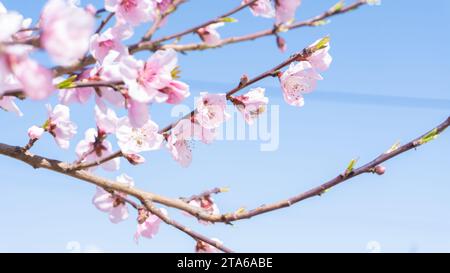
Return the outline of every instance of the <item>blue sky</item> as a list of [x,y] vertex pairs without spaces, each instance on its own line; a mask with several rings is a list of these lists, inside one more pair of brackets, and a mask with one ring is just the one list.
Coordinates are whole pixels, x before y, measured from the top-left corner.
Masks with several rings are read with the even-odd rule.
[[[391,1],[385,0],[380,7],[364,7],[354,12],[333,18],[327,26],[302,29],[283,34],[288,44],[288,52],[282,54],[276,48],[273,37],[203,52],[195,52],[180,56],[182,79],[191,84],[192,95],[196,96],[200,91],[223,92],[235,86],[241,74],[255,75],[271,67],[321,37],[330,35],[334,62],[315,92],[307,96],[304,108],[295,108],[284,103],[276,80],[268,79],[259,85],[266,88],[272,105],[280,105],[279,148],[274,152],[261,152],[259,141],[219,141],[211,145],[195,145],[193,165],[186,169],[182,168],[163,150],[146,154],[147,164],[133,168],[122,162],[122,171],[133,177],[140,188],[174,197],[188,196],[216,186],[228,186],[231,192],[214,197],[223,212],[233,211],[241,207],[250,208],[285,198],[308,189],[333,177],[345,168],[350,159],[358,157],[360,164],[370,160],[399,140],[405,142],[426,131],[446,118],[450,111],[450,54],[448,50],[450,1],[434,0],[424,4],[403,0]],[[220,238],[229,248],[242,252],[366,252],[373,241],[384,252],[450,252],[450,200],[450,155],[449,133],[446,132],[430,144],[398,157],[385,164],[387,171],[383,176],[367,175],[361,176],[331,190],[320,198],[311,199],[290,208],[236,223],[233,227],[219,224],[205,227],[173,210],[168,210],[172,217],[209,236]],[[90,203],[96,189],[91,185],[44,170],[35,170],[19,162],[0,156],[0,169],[2,173],[0,207],[0,251],[66,252],[68,242],[79,242],[83,251],[95,248],[108,252],[189,252],[193,250],[194,240],[168,226],[163,226],[157,238],[134,244],[135,214],[127,221],[117,225],[111,224],[106,215],[96,210]],[[171,33],[201,22],[235,6],[240,1],[207,1],[191,0],[172,17],[160,35]],[[19,119],[8,113],[0,113],[0,124],[4,125],[0,138],[0,142],[17,145],[26,144],[26,128],[45,119],[44,103],[25,102],[19,102],[25,116]],[[36,153],[69,161],[74,159],[73,149],[86,128],[93,127],[91,106],[74,106],[72,114],[79,127],[79,134],[72,142],[70,151],[60,151],[47,136],[32,149]],[[220,29],[224,36],[247,33],[272,26],[270,20],[255,18],[246,9],[235,16],[240,21]],[[6,7],[35,17],[46,1],[2,0]],[[304,0],[297,14],[299,20],[316,15],[336,2]],[[162,125],[173,119],[168,117],[169,108],[157,105],[152,110],[152,118]],[[112,178],[121,173],[101,173]],[[182,41],[192,41],[197,38],[191,35]],[[139,57],[146,58],[149,53],[141,53]],[[97,7],[103,1],[92,1]],[[37,56],[41,61],[46,56]]]

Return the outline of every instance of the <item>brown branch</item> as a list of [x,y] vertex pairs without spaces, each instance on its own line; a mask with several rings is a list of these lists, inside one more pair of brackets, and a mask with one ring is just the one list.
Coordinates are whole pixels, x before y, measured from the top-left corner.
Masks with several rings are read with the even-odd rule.
[[[207,45],[204,43],[197,43],[181,45],[173,44],[161,45],[161,39],[167,41],[170,36],[167,36],[157,40],[153,41],[140,42],[129,46],[130,55],[138,52],[147,50],[154,51],[158,49],[166,49],[171,48],[177,51],[183,52],[186,51],[210,49],[230,44],[235,43],[253,40],[263,37],[276,34],[281,31],[279,27],[275,27],[270,29],[260,31],[247,35],[223,39],[222,42],[214,46]],[[318,22],[333,16],[345,13],[358,8],[366,3],[366,0],[359,0],[354,3],[342,8],[343,9],[332,11],[327,11],[320,15],[312,18],[308,20],[294,23],[289,26],[284,26],[289,30],[309,26],[313,26]],[[53,68],[55,72],[55,76],[58,76],[80,70],[87,66],[95,63],[95,59],[91,56],[87,56],[83,61],[72,66],[63,67],[61,66]],[[172,35],[171,36],[182,34],[188,30]],[[211,24],[211,20],[206,23],[200,26]],[[253,2],[249,2],[248,5]],[[195,28],[191,28],[190,31]],[[245,8],[241,5],[240,7]]]
[[69,170],[73,171],[74,170],[82,170],[101,165],[109,161],[119,157],[122,157],[123,155],[121,151],[118,151],[110,155],[95,161],[91,162],[81,163],[83,162],[76,163],[73,165],[69,166]]
[[110,12],[106,18],[102,20],[99,26],[95,32],[97,34],[99,34],[106,25],[113,17],[115,14],[114,12]]
[[[297,53],[293,55],[285,61],[278,65],[266,71],[255,77],[244,82],[240,82],[236,87],[228,91],[226,95],[227,100],[231,100],[233,95],[239,91],[259,81],[268,77],[275,76],[278,71],[296,61],[302,61],[307,60],[310,55],[314,53],[314,49],[310,48],[305,48],[301,53]],[[172,129],[178,122],[182,120],[190,117],[195,114],[196,110],[195,109],[176,121],[170,124],[164,128],[159,131],[160,133],[164,133]]]
[[177,10],[178,6],[179,6],[187,1],[188,0],[174,0],[171,4],[171,6],[167,11],[162,14],[160,14],[152,25],[150,29],[146,32],[144,36],[142,37],[141,42],[147,41],[151,40],[152,37],[155,32],[159,29],[160,29],[161,25],[168,16]]
[[204,242],[215,247],[220,250],[227,253],[232,253],[233,251],[222,244],[220,244],[220,243],[210,239],[184,226],[178,222],[173,220],[164,214],[157,208],[156,208],[150,200],[144,200],[143,203],[146,209],[147,209],[153,214],[154,214],[167,224],[170,225],[187,234],[196,240],[199,240]]
[[189,203],[189,202],[194,200],[198,200],[204,197],[207,197],[211,195],[226,192],[229,190],[225,188],[219,188],[217,187],[210,190],[208,190],[196,195],[192,195],[192,196],[188,198],[182,197],[179,198],[185,202]]
[[177,33],[163,37],[151,42],[153,44],[159,44],[166,41],[174,39],[178,39],[186,35],[187,34],[194,33],[199,29],[210,25],[221,21],[222,19],[234,14],[258,1],[259,0],[253,0],[249,2],[244,4],[240,4],[240,5],[225,13],[213,19],[207,21],[201,24]]

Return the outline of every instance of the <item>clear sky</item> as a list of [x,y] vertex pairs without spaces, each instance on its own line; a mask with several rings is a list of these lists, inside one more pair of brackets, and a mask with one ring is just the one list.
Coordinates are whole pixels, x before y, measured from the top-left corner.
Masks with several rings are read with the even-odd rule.
[[[259,145],[268,141],[219,141],[211,145],[196,144],[193,163],[189,169],[181,168],[165,149],[146,154],[147,164],[132,168],[122,161],[122,169],[117,173],[99,173],[112,178],[124,172],[133,177],[140,188],[174,197],[187,196],[218,186],[228,186],[230,191],[214,198],[223,212],[234,211],[241,207],[250,208],[285,198],[315,186],[340,173],[352,158],[359,157],[359,164],[367,162],[399,140],[405,142],[432,128],[447,117],[450,111],[450,77],[449,28],[450,2],[446,0],[421,1],[385,0],[380,7],[364,7],[354,12],[331,19],[331,23],[325,26],[298,30],[283,34],[289,46],[285,55],[277,51],[273,37],[208,51],[180,56],[182,79],[190,84],[193,97],[201,91],[223,92],[235,86],[243,72],[251,76],[266,70],[324,35],[331,35],[331,52],[334,62],[315,92],[307,96],[304,108],[295,108],[284,103],[276,80],[268,79],[259,85],[266,88],[271,104],[280,106],[279,146],[275,151],[262,152]],[[174,210],[168,210],[172,217],[209,236],[219,238],[233,250],[243,252],[365,252],[374,249],[389,252],[433,251],[450,252],[450,133],[446,132],[436,140],[419,149],[400,156],[385,164],[387,171],[383,176],[363,175],[333,189],[321,197],[308,200],[292,207],[229,226],[219,224],[204,226]],[[44,170],[35,170],[20,162],[0,157],[1,180],[0,185],[0,251],[66,252],[71,242],[77,242],[83,251],[101,250],[108,252],[191,252],[194,246],[193,240],[171,227],[163,225],[158,236],[150,240],[143,238],[137,246],[132,239],[135,229],[134,212],[128,221],[115,225],[109,222],[107,215],[95,209],[90,201],[96,189],[92,185]],[[189,27],[220,14],[238,4],[240,0],[191,0],[172,16],[161,35]],[[23,146],[27,141],[26,130],[30,125],[43,123],[45,116],[44,103],[19,102],[25,116],[19,119],[7,112],[0,113],[0,142]],[[70,161],[74,159],[74,148],[86,129],[93,126],[91,106],[74,107],[72,114],[79,127],[79,133],[71,143],[71,151],[61,151],[47,135],[31,151],[46,156]],[[247,9],[236,15],[240,23],[229,24],[220,30],[223,36],[247,33],[272,26],[270,20],[253,17]],[[35,18],[45,1],[1,0],[9,8]],[[333,5],[335,1],[304,0],[297,14],[299,20],[316,15]],[[162,126],[170,120],[168,108],[157,104],[152,110],[152,118]],[[100,7],[103,1],[90,1]],[[183,42],[197,39],[191,35]],[[148,52],[138,56],[146,59]]]

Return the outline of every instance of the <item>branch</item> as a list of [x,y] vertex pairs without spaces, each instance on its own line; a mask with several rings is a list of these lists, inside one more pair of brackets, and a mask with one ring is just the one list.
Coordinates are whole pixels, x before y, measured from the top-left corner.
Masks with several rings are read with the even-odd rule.
[[137,52],[145,49],[153,51],[159,49],[168,49],[170,48],[180,52],[209,49],[221,47],[225,45],[248,41],[272,35],[285,31],[310,26],[316,26],[318,22],[323,21],[323,20],[336,15],[343,14],[356,9],[367,3],[363,0],[359,0],[354,3],[340,9],[333,10],[329,10],[320,15],[319,15],[307,20],[294,23],[290,25],[279,27],[281,26],[275,26],[272,28],[241,36],[232,37],[223,39],[218,43],[214,45],[209,45],[205,43],[177,44],[171,44],[161,45],[162,41],[158,40],[151,42],[143,43],[130,47],[130,52]]
[[[162,39],[167,42],[168,37],[183,34],[188,30],[173,35],[167,36],[157,40],[153,41],[140,42],[129,46],[130,55],[138,52],[147,50],[154,51],[158,49],[165,49],[172,48],[177,51],[184,52],[184,51],[201,50],[220,47],[229,44],[253,40],[266,36],[273,35],[281,31],[278,27],[269,29],[242,36],[227,38],[222,40],[222,42],[215,46],[207,45],[203,43],[197,43],[181,45],[174,44],[160,45]],[[333,16],[345,13],[358,8],[367,2],[364,0],[359,0],[354,3],[342,8],[343,9],[332,11],[327,11],[320,15],[305,21],[294,23],[289,26],[285,26],[284,28],[289,30],[309,26],[315,26],[316,23]],[[72,66],[64,67],[55,67],[53,70],[55,71],[55,75],[58,76],[76,71],[81,69],[96,62],[91,55],[81,62]],[[229,16],[230,11],[222,16]],[[205,23],[204,24],[197,26],[209,25]],[[206,23],[211,23],[212,19]],[[248,6],[253,2],[249,2]],[[242,5],[238,7],[244,8]],[[188,29],[191,30],[195,28]]]
[[178,6],[186,2],[188,0],[175,0],[171,3],[171,7],[165,12],[157,17],[157,18],[150,28],[146,33],[141,40],[141,42],[147,41],[151,40],[151,39],[153,35],[161,26],[161,25],[164,21],[169,15],[177,10]]
[[110,12],[106,18],[102,20],[101,24],[100,24],[95,33],[98,34],[99,34],[109,21],[111,20],[115,13],[114,12]]
[[89,168],[101,165],[109,161],[119,157],[122,157],[123,155],[121,151],[116,151],[118,152],[113,153],[110,155],[98,160],[92,162],[82,163],[83,162],[76,163],[68,167],[70,171],[78,170],[89,169]]

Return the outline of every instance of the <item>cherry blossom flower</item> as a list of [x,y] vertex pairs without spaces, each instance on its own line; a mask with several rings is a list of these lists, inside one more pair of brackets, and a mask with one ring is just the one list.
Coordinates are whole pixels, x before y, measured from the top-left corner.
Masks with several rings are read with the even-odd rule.
[[25,56],[17,58],[10,58],[11,70],[23,89],[25,93],[29,98],[37,100],[45,99],[52,93],[55,88],[52,83],[53,76],[50,70],[40,65],[35,61]]
[[44,132],[45,132],[44,128],[33,125],[33,126],[28,129],[28,135],[31,140],[35,140],[40,139]]
[[127,23],[133,26],[136,26],[140,24],[155,19],[155,9],[154,4],[152,0],[105,0],[105,9],[116,14],[117,19],[122,23]]
[[94,28],[95,21],[93,16],[84,10],[72,4],[65,0],[49,0],[43,10],[40,20],[40,26],[42,31],[41,38],[41,45],[45,48],[52,58],[55,63],[66,66],[74,63],[86,53],[89,47],[89,40]]
[[[93,128],[89,128],[85,133],[85,138],[79,142],[76,148],[76,154],[78,158],[79,162],[95,162],[99,160],[112,154],[113,152],[112,146],[110,142],[106,140],[106,133],[100,130],[98,131]],[[102,168],[108,171],[115,171],[119,169],[120,162],[120,158],[115,158],[106,162],[101,165]],[[95,166],[89,169],[94,170]]]
[[292,22],[295,18],[295,14],[297,9],[300,5],[301,4],[301,0],[276,0],[275,2],[276,18],[276,23],[279,24],[288,24]]
[[[199,208],[203,210],[207,213],[212,215],[216,215],[220,214],[219,208],[218,207],[214,202],[213,198],[210,196],[204,196],[204,197],[197,199],[191,200],[188,204],[195,207]],[[210,223],[210,222],[202,220],[198,221],[205,225],[211,224]]]
[[214,46],[220,43],[221,39],[220,35],[216,29],[225,25],[224,24],[223,22],[217,22],[219,23],[214,23],[202,28],[198,29],[197,32],[199,36],[205,44],[212,46]]
[[54,137],[56,142],[60,147],[64,149],[68,149],[70,144],[70,140],[76,133],[77,126],[70,120],[70,109],[66,106],[60,104],[56,105],[54,109],[48,104],[47,106],[49,119],[48,119],[43,127],[49,133]]
[[116,132],[117,124],[119,120],[119,119],[116,114],[113,110],[103,105],[96,105],[95,108],[95,116],[96,122],[98,129],[107,134],[113,134]]
[[4,96],[0,98],[0,108],[6,111],[15,113],[16,114],[19,116],[23,116],[23,114],[15,103],[15,101],[14,103],[15,98],[10,96]]
[[153,0],[156,2],[156,6],[159,12],[162,13],[166,12],[171,6],[173,1],[174,0]]
[[291,105],[300,107],[304,105],[303,95],[312,92],[316,88],[316,84],[317,80],[323,80],[322,76],[314,69],[310,63],[305,61],[302,61],[295,64],[293,62],[289,67],[280,77],[281,86],[283,91],[283,95],[286,102]]
[[[125,202],[123,200],[127,195],[123,193],[116,193],[112,194],[106,191],[102,187],[97,187],[96,193],[93,198],[92,202],[96,208],[103,212],[109,213],[109,218],[112,223],[118,223],[128,218],[128,209]],[[134,180],[126,174],[122,174],[116,178],[117,183],[119,183],[129,187],[134,187]]]
[[149,119],[146,124],[140,128],[135,128],[131,126],[128,116],[119,120],[118,125],[116,132],[116,136],[118,140],[118,144],[124,154],[130,154],[139,153],[144,151],[148,151],[155,150],[159,149],[161,145],[163,140],[163,136],[158,133],[158,125]]
[[[323,48],[316,50],[308,59],[309,62],[315,70],[322,71],[324,71],[328,69],[332,61],[332,57],[329,53],[329,49],[330,49],[329,43],[325,43]],[[319,39],[309,47],[312,48],[316,46],[319,42],[323,40],[324,39]]]
[[166,50],[159,50],[152,55],[145,63],[141,61],[136,60],[132,57],[124,58],[121,72],[123,76],[124,81],[128,87],[128,93],[133,100],[143,103],[157,102],[159,103],[169,101],[172,103],[176,103],[182,98],[189,96],[189,90],[188,86],[174,79],[177,73],[177,59],[176,52],[172,49]]
[[[138,221],[137,230],[134,236],[136,243],[138,243],[140,237],[145,237],[150,239],[152,238],[158,233],[160,225],[162,220],[157,216],[151,213],[144,209],[139,209],[138,212]],[[167,211],[163,208],[162,208],[160,209],[159,209],[163,214],[167,216],[168,215]]]
[[142,156],[138,154],[124,154],[123,156],[126,158],[129,163],[133,165],[137,165],[141,164],[145,162],[145,158]]
[[211,143],[215,137],[215,129],[208,129],[204,128],[197,123],[193,122],[188,119],[183,119],[174,126],[171,131],[169,136],[167,138],[167,147],[170,152],[172,156],[180,165],[184,167],[188,167],[192,160],[192,148],[191,148],[193,140],[199,140],[207,144]]
[[119,24],[111,28],[107,29],[107,30],[100,34],[95,34],[91,37],[90,42],[90,51],[95,59],[100,62],[103,62],[104,58],[108,55],[109,51],[113,50],[119,52],[119,58],[124,55],[128,55],[128,49],[121,41],[126,39],[130,37],[133,33],[132,29],[128,25],[124,24]]
[[223,122],[230,118],[229,114],[225,112],[226,108],[226,94],[222,93],[216,94],[210,94],[206,92],[200,92],[201,99],[197,101],[196,110],[197,108],[197,113],[195,114],[195,118],[198,123],[207,129],[211,129],[219,127]]
[[14,11],[8,11],[2,3],[0,1],[0,42],[6,41],[10,40],[11,36],[16,33],[22,28],[23,16],[20,14]]
[[[271,0],[259,0],[254,3],[250,5],[250,9],[253,15],[255,16],[259,16],[267,18],[271,18],[275,17],[275,10],[272,4],[271,5]],[[244,0],[243,3],[244,4],[251,2],[253,0]]]
[[[196,253],[219,253],[220,251],[220,250],[213,246],[209,244],[199,240],[198,239],[195,248]],[[218,239],[214,238],[210,239],[221,245],[224,244]]]
[[236,106],[239,111],[243,114],[244,118],[248,124],[253,124],[254,120],[262,113],[265,111],[269,100],[264,94],[266,89],[258,87],[258,88],[251,89],[248,93],[233,98],[232,101]]

